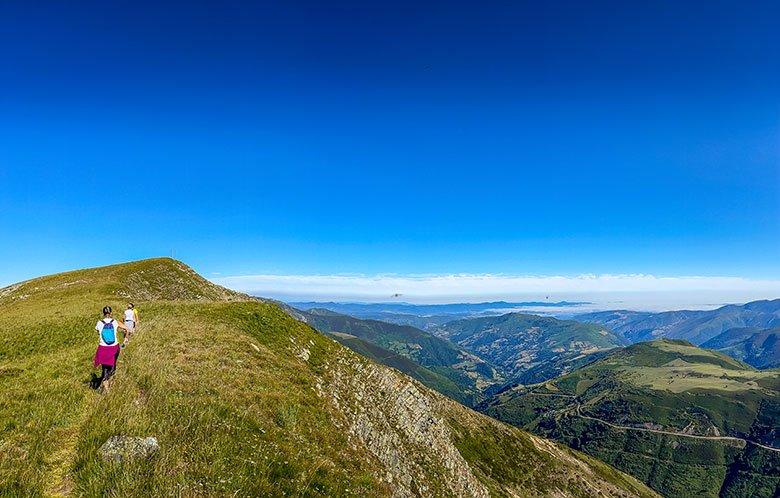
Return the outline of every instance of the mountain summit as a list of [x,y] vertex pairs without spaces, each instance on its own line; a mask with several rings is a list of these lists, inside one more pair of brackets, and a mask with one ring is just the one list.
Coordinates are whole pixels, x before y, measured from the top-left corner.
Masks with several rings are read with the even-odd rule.
[[[365,359],[295,318],[279,305],[245,296],[211,284],[185,265],[172,259],[156,259],[41,277],[0,290],[0,495],[250,496],[654,496],[653,492],[631,477],[589,457],[477,413],[429,389],[397,371]],[[93,324],[104,304],[119,310],[128,299],[134,301],[141,315],[141,327],[121,356],[111,390],[101,395],[88,388],[90,360],[97,343]],[[113,436],[156,438],[160,449],[152,456],[129,465],[101,460],[99,448]]]

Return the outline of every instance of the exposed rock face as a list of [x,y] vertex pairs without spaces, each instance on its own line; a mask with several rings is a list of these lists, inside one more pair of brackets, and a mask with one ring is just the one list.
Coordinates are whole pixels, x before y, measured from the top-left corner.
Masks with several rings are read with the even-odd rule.
[[[340,416],[334,419],[334,424],[348,434],[353,445],[363,448],[375,457],[384,474],[380,476],[394,497],[429,496],[485,497],[492,496],[530,496],[561,497],[588,496],[623,497],[655,495],[636,481],[620,478],[610,469],[606,471],[593,462],[587,462],[571,451],[552,442],[518,430],[496,420],[470,410],[398,372],[362,358],[349,351],[341,351],[335,360],[327,363],[324,374],[314,386],[318,395],[328,400]],[[521,460],[526,470],[514,475],[502,474],[502,467]],[[468,456],[474,458],[473,447],[482,445],[486,455],[494,450],[490,465],[484,465],[484,453],[475,458],[477,465]],[[619,486],[609,480],[618,478]],[[477,438],[469,442],[469,434]]]
[[120,463],[127,460],[152,457],[159,449],[159,445],[157,439],[153,437],[119,436],[111,436],[101,447],[99,451],[104,460]]
[[435,413],[435,397],[423,392],[411,379],[391,370],[343,353],[332,372],[328,388],[322,391],[344,415],[345,429],[379,460],[386,469],[384,478],[398,497],[445,495],[483,497],[489,496],[488,490],[476,477],[453,443],[448,425]]

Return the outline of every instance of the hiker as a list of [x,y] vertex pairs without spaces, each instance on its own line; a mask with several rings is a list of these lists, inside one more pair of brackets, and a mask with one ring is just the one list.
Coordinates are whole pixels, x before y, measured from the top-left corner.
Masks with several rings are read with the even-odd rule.
[[94,382],[94,388],[96,389],[113,376],[120,350],[120,344],[118,340],[118,328],[125,329],[125,338],[122,347],[127,341],[128,328],[122,323],[116,320],[112,316],[112,307],[106,306],[102,309],[103,314],[103,318],[97,322],[96,327],[99,337],[99,344],[95,355],[94,362],[96,368],[99,364],[102,368],[102,375]]
[[135,329],[139,323],[137,310],[135,308],[133,303],[128,303],[125,311],[124,312],[124,323],[127,328],[127,335],[128,339],[131,338],[135,331]]

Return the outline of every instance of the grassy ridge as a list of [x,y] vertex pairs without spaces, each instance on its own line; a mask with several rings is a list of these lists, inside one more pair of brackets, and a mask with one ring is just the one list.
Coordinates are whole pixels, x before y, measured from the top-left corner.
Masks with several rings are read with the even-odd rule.
[[[143,324],[137,339],[123,352],[115,382],[107,396],[101,396],[87,388],[96,336],[92,331],[98,310],[106,300],[105,292],[117,292],[117,286],[97,282],[69,296],[67,291],[46,298],[44,307],[36,295],[2,304],[0,347],[0,435],[0,494],[33,494],[71,491],[79,495],[96,496],[118,488],[131,495],[219,493],[236,488],[251,494],[293,494],[307,487],[315,494],[359,494],[384,485],[371,477],[379,468],[321,416],[332,411],[325,401],[300,386],[312,385],[317,369],[316,361],[301,369],[302,360],[291,354],[292,340],[305,341],[310,349],[326,352],[339,346],[285,315],[278,307],[266,303],[140,302]],[[160,458],[124,468],[104,463],[96,456],[98,447],[112,434],[156,435],[162,446]],[[205,289],[175,285],[173,294],[202,299]],[[322,455],[322,461],[303,457],[309,453]],[[109,298],[108,302],[121,310],[121,301]],[[47,281],[49,287],[59,288],[57,281]]]
[[[610,467],[482,416],[422,387],[401,374],[366,360],[293,318],[275,304],[255,301],[188,276],[192,272],[178,262],[163,259],[47,277],[4,290],[0,299],[0,496],[78,495],[83,496],[354,496],[482,494],[532,496],[591,496],[595,490],[610,496],[651,496],[648,489]],[[127,297],[137,302],[142,322],[136,338],[122,353],[115,381],[105,395],[87,388],[96,339],[93,329],[97,311],[106,303],[119,310]],[[97,451],[109,436],[116,435],[157,436],[161,449],[155,457],[129,465],[103,462]]]

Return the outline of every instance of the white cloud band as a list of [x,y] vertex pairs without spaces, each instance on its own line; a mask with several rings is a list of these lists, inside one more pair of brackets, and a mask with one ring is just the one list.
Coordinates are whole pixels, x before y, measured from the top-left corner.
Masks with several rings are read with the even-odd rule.
[[559,276],[516,276],[489,274],[453,274],[449,275],[375,275],[252,275],[215,278],[214,282],[236,290],[270,297],[318,299],[361,299],[369,301],[387,300],[399,293],[405,302],[431,302],[476,301],[488,299],[509,299],[522,296],[546,296],[586,298],[595,294],[613,296],[638,293],[653,294],[672,294],[695,293],[734,301],[780,296],[780,280],[751,279],[739,277],[687,276],[662,277],[644,274]]

